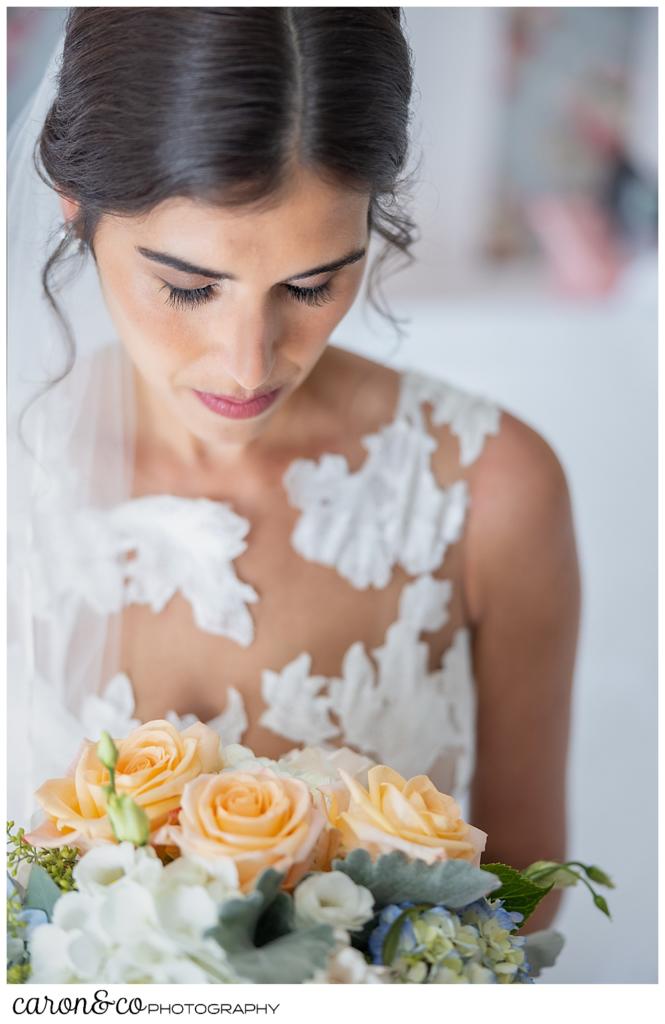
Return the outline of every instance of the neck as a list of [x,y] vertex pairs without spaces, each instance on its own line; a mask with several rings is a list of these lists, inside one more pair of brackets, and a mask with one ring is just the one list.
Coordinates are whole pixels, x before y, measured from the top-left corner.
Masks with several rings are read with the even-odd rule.
[[330,406],[329,387],[323,388],[323,382],[329,378],[327,364],[333,356],[327,349],[307,377],[255,435],[249,433],[240,440],[206,442],[195,435],[167,407],[167,403],[145,380],[137,369],[133,367],[136,401],[136,431],[137,457],[143,461],[157,459],[181,466],[183,470],[193,473],[243,469],[243,473],[259,472],[268,465],[274,465],[292,454],[313,431]]

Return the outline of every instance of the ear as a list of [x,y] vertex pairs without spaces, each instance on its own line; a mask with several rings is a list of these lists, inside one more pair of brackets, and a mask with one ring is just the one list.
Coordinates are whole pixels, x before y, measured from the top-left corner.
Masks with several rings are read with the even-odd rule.
[[79,204],[66,196],[60,195],[60,203],[63,214],[63,219],[67,222],[71,221],[77,216],[79,209]]

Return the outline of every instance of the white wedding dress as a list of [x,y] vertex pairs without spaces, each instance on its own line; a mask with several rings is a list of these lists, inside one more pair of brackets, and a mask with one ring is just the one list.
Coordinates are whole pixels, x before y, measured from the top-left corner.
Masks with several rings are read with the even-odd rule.
[[[427,430],[422,405],[430,402],[433,424],[447,424],[458,442],[460,468],[478,458],[487,435],[499,433],[501,409],[493,402],[421,373],[407,369],[400,374],[399,397],[393,421],[362,439],[367,455],[359,470],[351,472],[344,456],[330,453],[291,462],[282,480],[290,505],[301,511],[289,542],[300,557],[333,569],[355,588],[385,588],[397,564],[409,575],[400,597],[398,614],[378,648],[368,650],[360,639],[349,646],[334,678],[310,674],[311,656],[306,650],[287,664],[267,664],[258,681],[264,706],[259,724],[298,745],[347,745],[409,776],[424,772],[465,806],[475,758],[475,689],[468,627],[457,628],[436,672],[428,669],[428,648],[421,634],[441,629],[448,619],[453,582],[431,576],[443,563],[447,548],[461,538],[469,510],[468,486],[462,478],[443,488],[435,479],[429,463],[437,442]],[[110,507],[59,508],[55,497],[43,528],[36,527],[27,572],[36,617],[62,616],[63,636],[71,635],[67,609],[86,605],[99,614],[112,615],[131,603],[145,604],[158,614],[178,591],[190,603],[195,623],[204,632],[224,636],[247,648],[253,643],[252,606],[261,599],[252,586],[240,579],[233,562],[251,543],[251,524],[226,502],[158,494],[132,499]],[[8,815],[26,824],[38,808],[32,793],[46,778],[63,776],[83,737],[97,738],[102,728],[119,738],[138,725],[131,679],[123,672],[108,679],[100,692],[85,694],[75,707],[63,700],[67,653],[51,641],[47,672],[37,672],[21,650],[20,633],[9,637],[9,672],[32,672],[29,726],[32,757],[28,768],[22,763],[21,746],[28,738],[13,735],[13,707],[9,705],[10,747]],[[242,743],[249,721],[241,692],[229,685],[223,712],[207,722],[226,743]],[[181,729],[197,719],[165,707],[163,716]]]

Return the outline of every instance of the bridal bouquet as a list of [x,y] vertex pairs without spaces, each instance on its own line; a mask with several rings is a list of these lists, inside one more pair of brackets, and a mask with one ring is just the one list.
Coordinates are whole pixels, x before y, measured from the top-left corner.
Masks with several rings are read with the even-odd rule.
[[551,888],[583,882],[592,892],[595,904],[609,916],[606,903],[589,882],[613,887],[601,868],[574,863],[536,862],[521,872],[501,863],[479,865],[487,834],[462,820],[458,804],[423,775],[408,779],[349,750],[297,749],[279,760],[257,757],[247,746],[222,746],[218,734],[199,721],[182,731],[158,719],[140,726],[124,739],[84,740],[66,777],[47,781],[36,792],[44,820],[29,833],[8,824],[8,981],[21,983],[528,983],[555,960],[564,939],[553,929],[522,937],[518,931]]

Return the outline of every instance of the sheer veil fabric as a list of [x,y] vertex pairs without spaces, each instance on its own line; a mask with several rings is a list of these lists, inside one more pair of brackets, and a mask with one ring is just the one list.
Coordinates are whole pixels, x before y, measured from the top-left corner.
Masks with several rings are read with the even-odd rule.
[[44,264],[66,232],[59,195],[39,178],[32,156],[46,116],[55,98],[64,45],[64,25],[38,88],[13,125],[8,140],[8,331],[7,370],[8,435],[8,676],[7,702],[8,816],[25,823],[33,810],[35,781],[41,778],[40,750],[45,749],[44,729],[58,729],[58,717],[77,707],[86,694],[97,691],[103,678],[113,673],[117,643],[116,616],[103,613],[62,583],[79,570],[76,550],[70,541],[69,525],[83,508],[113,506],[130,496],[133,447],[133,376],[104,302],[94,259],[71,238],[53,293],[68,322],[75,345],[73,368],[62,377],[70,359],[67,335],[44,292],[41,277]]

